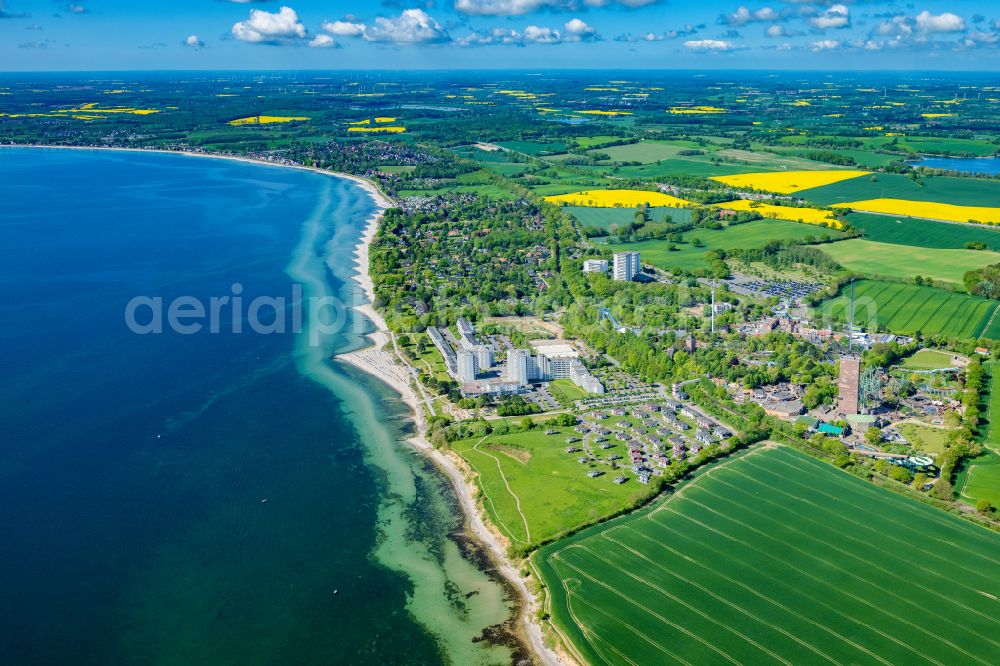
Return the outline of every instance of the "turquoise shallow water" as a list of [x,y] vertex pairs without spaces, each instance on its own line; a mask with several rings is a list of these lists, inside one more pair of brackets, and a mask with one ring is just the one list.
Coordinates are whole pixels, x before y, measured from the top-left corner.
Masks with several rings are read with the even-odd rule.
[[232,320],[223,318],[219,333],[136,335],[125,326],[124,305],[135,296],[209,298],[232,295],[237,282],[245,303],[258,296],[291,297],[298,282],[306,295],[356,299],[351,263],[352,246],[373,208],[365,193],[346,181],[300,171],[183,156],[113,152],[0,149],[0,422],[0,662],[14,664],[509,663],[511,650],[472,640],[509,615],[502,589],[472,564],[448,535],[460,529],[454,498],[438,473],[401,442],[411,428],[407,413],[387,387],[331,364],[329,354],[360,346],[364,320],[309,345],[309,332],[264,335],[232,332]]

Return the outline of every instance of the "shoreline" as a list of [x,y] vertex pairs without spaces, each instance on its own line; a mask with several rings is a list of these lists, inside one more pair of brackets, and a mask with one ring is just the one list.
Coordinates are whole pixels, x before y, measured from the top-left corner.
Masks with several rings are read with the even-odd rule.
[[[426,424],[420,398],[412,385],[417,380],[413,369],[400,355],[394,339],[384,320],[371,304],[374,300],[374,290],[368,267],[369,247],[377,231],[384,209],[380,209],[369,221],[355,248],[355,274],[352,278],[365,294],[366,303],[351,306],[352,309],[366,317],[375,325],[376,330],[366,335],[371,343],[368,347],[336,355],[335,360],[343,362],[385,383],[399,394],[412,413],[417,433],[406,441],[432,462],[450,481],[463,512],[468,531],[486,549],[501,575],[517,592],[520,599],[520,623],[528,649],[538,661],[546,666],[565,666],[565,659],[545,645],[541,625],[533,619],[539,607],[539,602],[506,554],[503,545],[487,524],[475,501],[476,490],[456,463],[426,439]],[[393,348],[392,354],[385,349],[390,343]]]
[[[549,666],[563,666],[570,663],[562,649],[557,653],[545,645],[541,624],[533,620],[540,604],[507,555],[501,542],[487,524],[475,501],[476,490],[455,461],[434,447],[426,438],[426,422],[414,384],[417,380],[413,369],[401,356],[384,319],[374,308],[374,284],[369,272],[369,250],[386,209],[391,207],[391,201],[374,182],[360,176],[301,165],[289,164],[239,156],[176,150],[93,146],[62,146],[58,145],[2,144],[0,148],[18,148],[105,151],[167,154],[236,161],[251,164],[302,170],[350,180],[362,188],[374,202],[376,210],[368,219],[354,247],[354,273],[351,277],[364,295],[364,301],[347,306],[373,323],[375,330],[365,335],[371,345],[349,352],[338,354],[335,358],[390,386],[400,396],[411,412],[417,433],[406,441],[435,465],[449,480],[464,514],[467,532],[483,546],[503,578],[520,597],[519,620],[526,646],[539,663]],[[384,349],[390,342],[393,346],[392,354]]]

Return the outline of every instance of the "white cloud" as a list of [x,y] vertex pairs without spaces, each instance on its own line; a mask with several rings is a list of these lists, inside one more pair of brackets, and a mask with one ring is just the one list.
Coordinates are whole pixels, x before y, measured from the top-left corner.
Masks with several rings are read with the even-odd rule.
[[559,31],[551,28],[529,25],[524,30],[524,41],[539,44],[549,44],[558,43],[561,38]]
[[299,20],[296,11],[286,6],[282,6],[277,13],[272,13],[252,8],[249,20],[239,22],[233,25],[231,32],[236,39],[247,42],[276,44],[306,37],[306,30],[304,26]]
[[455,0],[454,6],[456,11],[464,14],[480,16],[518,16],[534,12],[544,6],[552,4],[547,0]]
[[948,12],[943,13],[939,15],[933,15],[928,11],[925,10],[916,16],[916,23],[919,29],[927,33],[941,33],[960,32],[965,30],[965,22],[963,18],[955,14]]
[[974,48],[972,47],[994,45],[1000,42],[1000,35],[974,30],[967,35],[963,40],[963,44],[967,47]]
[[192,34],[185,38],[182,43],[184,46],[196,49],[197,50],[205,47],[205,43],[196,35]]
[[309,47],[320,48],[328,48],[336,46],[336,43],[331,36],[324,34],[317,34],[309,43]]
[[787,36],[784,26],[777,24],[773,24],[767,28],[765,32],[765,35],[770,38],[778,38]]
[[[323,23],[322,28],[325,32],[342,37],[360,37],[369,42],[404,44],[437,43],[446,42],[451,39],[446,29],[437,21],[420,8],[405,9],[398,17],[377,17],[372,25],[349,21],[336,21]],[[469,45],[481,43],[480,38],[485,37],[487,33],[477,33],[456,41],[461,45]]]
[[738,47],[730,41],[726,40],[706,39],[702,40],[691,40],[684,42],[684,47],[691,50],[702,51],[714,51],[723,52],[736,50]]
[[357,37],[363,35],[365,28],[365,24],[339,20],[331,22],[324,22],[320,28],[326,32],[332,35],[343,37]]
[[835,4],[809,20],[809,23],[819,30],[845,28],[850,26],[850,12],[848,6],[841,4]]
[[913,20],[905,16],[896,16],[879,24],[876,31],[880,36],[890,36],[892,35],[903,36],[912,34],[914,29]]
[[812,43],[811,50],[815,52],[834,50],[838,49],[842,44],[837,40],[820,40]]
[[449,39],[447,31],[434,19],[421,9],[408,9],[403,11],[399,17],[391,18],[377,17],[373,26],[366,26],[362,35],[365,40],[375,42],[387,42],[401,44],[430,43],[443,42]]
[[564,24],[565,41],[577,41],[592,40],[598,37],[596,30],[585,22],[578,18],[574,18]]
[[704,24],[698,25],[687,24],[684,27],[660,33],[656,33],[651,31],[639,34],[625,33],[614,37],[615,41],[635,43],[638,42],[656,42],[684,37],[689,37],[696,34],[705,27]]
[[516,45],[523,46],[523,37],[519,32],[513,29],[499,28],[495,28],[486,32],[480,32],[457,38],[453,41],[456,45],[464,47],[473,46],[502,45]]
[[[557,11],[579,10],[581,3],[577,0],[454,0],[454,7],[457,12],[468,15],[477,16],[521,16],[533,13],[543,9]],[[582,5],[586,7],[607,7],[616,5],[626,8],[638,8],[657,3],[662,0],[583,0]]]
[[734,27],[741,27],[753,22],[766,22],[782,20],[783,16],[778,12],[769,7],[765,7],[751,11],[747,6],[739,6],[733,13],[720,16],[717,22],[723,25],[728,25]]

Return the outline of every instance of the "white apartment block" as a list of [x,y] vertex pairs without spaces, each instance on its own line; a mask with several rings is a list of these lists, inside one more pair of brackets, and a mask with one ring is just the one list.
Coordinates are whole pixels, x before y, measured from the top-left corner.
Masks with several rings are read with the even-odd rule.
[[463,350],[458,352],[457,357],[457,367],[456,371],[457,379],[461,384],[470,383],[476,381],[477,371],[477,361],[476,354],[470,351]]
[[613,278],[617,281],[632,281],[638,275],[640,268],[640,252],[622,252],[613,254]]
[[607,273],[609,269],[609,262],[606,260],[588,259],[584,261],[583,268],[583,273]]

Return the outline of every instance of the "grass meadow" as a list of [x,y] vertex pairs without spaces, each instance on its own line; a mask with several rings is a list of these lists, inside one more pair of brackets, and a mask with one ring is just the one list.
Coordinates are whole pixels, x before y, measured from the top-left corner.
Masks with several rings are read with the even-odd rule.
[[[571,215],[584,227],[594,227],[607,230],[614,224],[620,225],[635,221],[636,208],[603,208],[579,206],[568,206],[563,209]],[[692,217],[690,209],[667,207],[655,207],[648,210],[651,221],[655,223],[661,223],[665,215],[669,215],[673,223],[681,224],[690,222]]]
[[[629,482],[619,485],[613,482],[614,474],[605,466],[594,466],[577,462],[582,453],[566,453],[566,438],[576,434],[571,428],[557,428],[557,434],[546,435],[543,428],[520,433],[479,437],[451,443],[451,448],[467,462],[476,474],[476,483],[481,493],[481,501],[494,524],[515,545],[535,545],[571,529],[610,515],[650,494],[650,487],[638,483],[629,471]],[[607,472],[596,478],[589,478],[586,473],[594,468]]]
[[[660,240],[653,240],[624,244],[607,244],[608,249],[613,252],[628,251],[641,251],[643,260],[665,270],[693,271],[710,266],[705,254],[714,249],[726,250],[762,247],[773,239],[800,239],[810,236],[815,238],[825,234],[835,238],[843,236],[837,231],[800,223],[780,220],[764,219],[724,228],[720,230],[698,229],[684,234],[684,243],[676,244],[676,250],[670,251],[671,242]],[[702,241],[703,247],[697,247],[693,244],[696,239]]]
[[[998,305],[996,301],[930,287],[867,279],[855,282],[855,322],[871,330],[882,329],[901,334],[911,334],[919,331],[926,335],[939,335],[951,338],[975,338],[991,336],[999,317],[993,318],[994,326],[987,326]],[[849,316],[849,288],[845,287],[837,297],[822,304],[818,313],[821,319],[846,322]]]
[[932,370],[950,368],[954,366],[953,359],[955,355],[951,353],[943,351],[931,349],[922,349],[904,359],[899,365],[903,368],[909,370]]
[[965,249],[943,249],[893,245],[861,239],[852,239],[823,246],[821,249],[850,271],[874,277],[878,276],[903,279],[911,279],[917,275],[933,278],[935,282],[944,283],[963,289],[964,272],[1000,262],[1000,253]]
[[542,549],[534,559],[548,590],[551,617],[580,660],[593,664],[821,664],[1000,664],[1000,619],[995,612],[1000,589],[1000,536],[938,510],[884,490],[788,448],[758,448],[714,466],[650,508],[587,530]]

